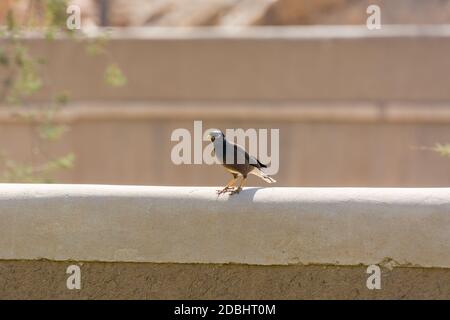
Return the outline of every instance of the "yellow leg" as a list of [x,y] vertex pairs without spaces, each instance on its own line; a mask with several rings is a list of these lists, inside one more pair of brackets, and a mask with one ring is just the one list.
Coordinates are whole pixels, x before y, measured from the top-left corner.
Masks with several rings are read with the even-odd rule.
[[232,191],[231,194],[235,194],[240,192],[244,186],[247,179],[247,177],[243,177],[240,183],[238,188]]
[[235,178],[234,178],[228,183],[226,187],[229,188],[234,187],[236,182],[238,179],[238,177],[237,177]]

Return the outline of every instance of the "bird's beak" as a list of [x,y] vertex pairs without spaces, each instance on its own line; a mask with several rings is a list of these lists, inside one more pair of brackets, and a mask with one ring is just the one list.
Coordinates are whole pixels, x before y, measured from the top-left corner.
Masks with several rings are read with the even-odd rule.
[[207,135],[208,139],[211,139],[211,134],[209,132]]

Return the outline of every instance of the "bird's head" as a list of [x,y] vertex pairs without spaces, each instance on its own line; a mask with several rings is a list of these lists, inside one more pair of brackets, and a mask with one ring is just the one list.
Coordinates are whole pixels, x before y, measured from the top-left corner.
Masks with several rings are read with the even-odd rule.
[[217,129],[212,129],[208,134],[208,138],[214,143],[216,141],[224,141],[222,140],[226,137],[225,136],[222,131],[221,131]]

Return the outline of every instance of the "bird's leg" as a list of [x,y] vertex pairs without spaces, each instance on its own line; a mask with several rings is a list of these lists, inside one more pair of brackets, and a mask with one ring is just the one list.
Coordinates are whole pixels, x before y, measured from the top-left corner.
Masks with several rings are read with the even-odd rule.
[[224,193],[225,193],[231,189],[234,189],[234,186],[237,180],[237,177],[239,177],[235,174],[233,174],[233,177],[231,181],[221,190],[217,190],[217,194],[220,195]]
[[247,176],[243,176],[243,177],[240,183],[239,187],[230,192],[231,196],[233,194],[239,193],[241,191],[244,186],[247,179]]

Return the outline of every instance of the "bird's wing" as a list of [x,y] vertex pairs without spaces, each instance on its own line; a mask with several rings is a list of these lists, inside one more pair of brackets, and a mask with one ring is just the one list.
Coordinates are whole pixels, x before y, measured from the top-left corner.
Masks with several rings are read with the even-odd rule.
[[249,164],[258,168],[266,166],[261,163],[260,163],[258,159],[250,155],[246,152],[244,148],[237,144],[232,143],[228,142],[227,147],[227,153],[230,152],[234,152],[232,151],[234,148],[235,160],[238,163],[244,164]]

